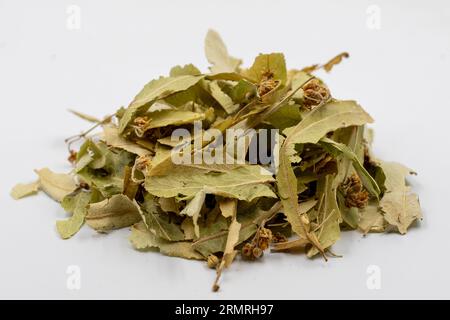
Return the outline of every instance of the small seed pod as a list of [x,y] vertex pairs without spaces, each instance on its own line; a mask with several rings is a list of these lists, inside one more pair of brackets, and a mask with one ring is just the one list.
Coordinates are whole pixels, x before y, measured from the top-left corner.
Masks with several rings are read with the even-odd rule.
[[272,72],[267,72],[263,74],[261,79],[258,85],[258,94],[261,98],[263,96],[274,89],[279,83],[279,81],[274,79],[273,80],[274,76]]
[[212,254],[210,254],[207,258],[207,263],[208,267],[214,269],[218,265],[220,261],[218,257]]
[[272,231],[269,229],[265,228],[261,228],[259,233],[259,237],[264,238],[271,239],[272,237]]
[[278,232],[272,237],[272,242],[275,243],[286,242],[288,240],[287,237],[282,234]]
[[260,258],[263,254],[263,250],[261,248],[257,247],[253,248],[252,252],[252,256],[255,258]]
[[133,122],[134,122],[135,125],[141,128],[146,126],[149,120],[147,116],[142,116],[144,117],[136,117]]
[[262,249],[260,250],[264,250],[268,249],[270,241],[268,238],[260,238],[258,241],[258,248]]
[[351,193],[347,193],[346,197],[345,198],[345,205],[348,207],[352,207],[363,208],[368,204],[369,196],[368,192],[366,190],[362,190],[362,191]]
[[254,247],[255,246],[250,243],[246,243],[242,248],[242,252],[241,250],[243,256],[249,258],[253,255],[252,251]]
[[70,150],[70,155],[69,153],[68,161],[72,164],[74,164],[76,162],[77,156],[77,152],[73,150]]
[[352,207],[363,208],[368,204],[369,199],[369,195],[367,191],[363,186],[359,177],[355,174],[351,175],[353,176],[348,177],[344,183],[342,183],[340,187],[343,192],[345,196],[345,205],[350,208]]

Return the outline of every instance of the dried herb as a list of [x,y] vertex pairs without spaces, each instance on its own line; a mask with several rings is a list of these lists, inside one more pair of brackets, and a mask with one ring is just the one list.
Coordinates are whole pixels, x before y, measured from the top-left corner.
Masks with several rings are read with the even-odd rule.
[[[127,106],[102,119],[71,110],[78,117],[94,124],[91,128],[66,140],[69,146],[69,160],[74,169],[68,174],[55,173],[47,169],[36,170],[37,181],[27,184],[19,184],[12,189],[11,196],[18,199],[43,191],[60,204],[70,217],[56,222],[56,227],[62,239],[72,238],[84,224],[99,232],[131,227],[130,243],[138,250],[156,249],[167,255],[204,261],[218,273],[212,289],[218,290],[221,273],[239,256],[249,261],[263,258],[265,253],[300,249],[309,257],[321,254],[325,259],[336,256],[329,249],[339,240],[341,229],[359,230],[364,234],[371,232],[397,231],[403,235],[413,223],[422,218],[418,199],[405,180],[413,171],[397,163],[385,162],[374,157],[371,150],[372,132],[365,125],[374,121],[356,101],[335,99],[323,81],[312,73],[320,69],[328,72],[349,54],[341,53],[323,65],[317,64],[298,70],[287,70],[283,53],[260,54],[248,69],[243,68],[240,60],[230,56],[219,35],[214,31],[208,31],[205,43],[205,52],[210,65],[210,72],[203,74],[193,64],[171,68],[169,75],[150,81]],[[72,147],[77,143],[81,144],[76,151]]]

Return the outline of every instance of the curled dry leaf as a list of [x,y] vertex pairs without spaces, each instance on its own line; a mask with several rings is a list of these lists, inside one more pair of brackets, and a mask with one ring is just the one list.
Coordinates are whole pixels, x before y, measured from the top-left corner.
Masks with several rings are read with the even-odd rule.
[[107,231],[130,226],[141,220],[141,217],[138,206],[126,196],[120,194],[112,196],[110,199],[106,199],[100,202],[91,204],[87,211],[86,220],[86,224],[98,231]]
[[132,226],[131,230],[131,234],[129,239],[132,245],[137,249],[142,250],[154,248],[158,248],[160,251],[162,253],[169,256],[179,257],[188,259],[203,260],[203,256],[194,250],[190,242],[183,241],[177,242],[173,242],[165,240],[156,236],[146,228],[144,222],[140,222]]
[[338,64],[345,58],[349,58],[349,54],[347,52],[343,52],[334,57],[329,61],[325,64],[323,66],[324,70],[328,72],[330,72],[333,68],[334,66]]
[[64,198],[63,202],[73,202],[70,204],[71,208],[67,207],[64,203],[62,204],[68,212],[72,214],[72,216],[66,220],[58,220],[56,223],[57,230],[60,235],[62,239],[67,239],[71,237],[78,232],[83,225],[88,211],[88,206],[91,198],[91,194],[86,192],[81,191],[72,195],[68,195]]
[[113,147],[125,150],[129,152],[137,155],[143,157],[151,154],[151,151],[135,143],[123,138],[119,133],[119,129],[113,125],[106,125],[104,128],[104,137],[106,144],[107,144]]
[[38,181],[26,184],[24,184],[20,183],[13,187],[13,188],[10,193],[12,197],[16,200],[38,193],[39,189],[40,189],[40,185],[39,181]]
[[77,187],[75,182],[72,176],[68,174],[55,173],[47,168],[43,168],[35,171],[39,177],[39,183],[40,189],[44,191],[50,197],[59,202],[61,202],[65,196],[73,192]]
[[406,176],[415,172],[400,164],[392,162],[382,162],[381,166],[386,176],[385,186],[386,190],[384,197],[380,200],[380,206],[386,221],[392,226],[396,227],[401,234],[405,234],[413,222],[422,218],[422,216],[418,196],[411,192],[411,187],[406,184]]

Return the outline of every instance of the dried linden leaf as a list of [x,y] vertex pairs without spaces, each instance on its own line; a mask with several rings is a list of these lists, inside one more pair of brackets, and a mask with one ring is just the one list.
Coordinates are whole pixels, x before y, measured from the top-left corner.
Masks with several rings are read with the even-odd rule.
[[77,187],[72,176],[67,174],[61,174],[53,172],[47,168],[44,168],[39,170],[35,170],[39,177],[39,181],[40,187],[44,192],[56,201],[61,202],[65,196],[73,192]]
[[116,148],[122,149],[137,155],[142,156],[149,155],[151,152],[147,149],[143,148],[137,144],[125,139],[119,135],[119,131],[117,127],[110,125],[106,125],[104,128],[104,137],[106,144]]
[[239,104],[235,104],[231,98],[232,97],[228,96],[225,92],[224,93],[216,81],[212,81],[209,85],[210,90],[211,94],[214,98],[224,109],[228,114],[231,114],[235,112],[239,108]]
[[156,128],[172,125],[176,126],[185,124],[192,123],[197,120],[204,120],[205,116],[203,113],[198,113],[189,111],[175,110],[163,110],[157,112],[149,113],[148,116],[150,120],[148,126],[145,127],[146,130]]
[[227,49],[220,36],[216,31],[210,29],[207,34],[205,40],[205,54],[209,63],[212,65],[210,69],[213,74],[220,73],[230,73],[235,72],[241,63],[241,60],[229,56]]
[[87,225],[96,230],[102,232],[130,226],[139,221],[141,217],[138,206],[126,196],[121,194],[113,196],[110,198],[100,202],[91,204],[88,209],[88,212],[85,219]]
[[293,144],[316,143],[329,132],[342,128],[350,126],[361,125],[368,123],[372,123],[373,119],[354,101],[332,101],[316,108],[309,113],[299,124],[294,127],[286,128],[283,132],[286,136],[288,141],[287,144]]
[[[323,202],[320,207],[322,207],[318,214],[317,224],[320,226],[315,231],[322,248],[326,249],[333,245],[340,237],[340,230],[341,216],[336,197],[336,190],[335,175],[327,175],[318,182],[318,195],[324,195]],[[320,252],[314,247],[312,247],[307,254],[309,258]]]
[[226,218],[228,218],[232,217],[236,214],[237,208],[237,202],[233,199],[224,199],[219,202],[219,207],[223,216]]
[[324,137],[321,141],[321,145],[327,150],[331,153],[338,155],[342,154],[350,160],[352,161],[354,167],[362,181],[364,186],[369,192],[371,194],[378,198],[381,192],[380,188],[375,180],[367,171],[359,160],[357,155],[348,147],[344,144],[338,143],[332,140]]
[[150,195],[146,195],[145,200],[141,208],[140,212],[142,219],[148,230],[152,232],[156,236],[164,239],[170,241],[177,241],[184,240],[185,237],[179,226],[172,222],[170,220],[166,213],[160,213],[157,206],[156,200]]
[[285,84],[287,80],[287,73],[285,59],[283,53],[274,53],[270,54],[261,54],[257,56],[253,64],[249,69],[244,71],[244,75],[251,79],[256,83],[258,83],[263,79],[264,75],[273,74],[273,78],[277,80],[281,81],[282,84]]
[[382,162],[381,166],[386,176],[385,186],[386,190],[384,195],[380,202],[380,206],[384,214],[385,220],[390,224],[396,227],[401,234],[405,234],[412,223],[422,217],[419,201],[417,195],[411,192],[411,188],[406,185],[405,177],[414,172],[402,165],[394,162]]
[[371,203],[359,211],[359,216],[360,214],[358,225],[358,227],[364,235],[370,232],[384,232],[387,224],[379,207],[377,203]]
[[191,87],[200,81],[204,76],[181,75],[183,76],[169,77],[162,77],[156,80],[149,82],[141,91],[126,110],[120,121],[119,129],[119,133],[123,133],[132,119],[134,118],[136,114],[143,111],[150,106],[151,103],[158,99],[161,99],[170,95],[171,94],[185,90]]
[[205,201],[206,194],[204,190],[200,190],[194,197],[186,206],[181,212],[180,215],[185,215],[192,218],[192,220],[194,227],[194,231],[196,238],[200,237],[200,232],[198,224],[198,221],[200,213]]
[[134,248],[139,250],[143,250],[153,248],[158,248],[160,252],[166,255],[188,259],[203,260],[204,258],[203,256],[194,250],[190,242],[181,241],[177,242],[173,242],[165,240],[156,236],[146,228],[144,222],[140,222],[132,226],[131,230],[131,234],[129,239]]
[[348,58],[349,56],[350,55],[346,52],[343,52],[333,58],[325,64],[324,65],[323,67],[326,72],[330,72],[333,68],[333,67],[341,62],[343,58]]
[[170,71],[170,77],[174,77],[178,76],[189,75],[196,76],[201,74],[200,70],[192,64],[186,64],[188,65],[181,66],[177,66],[173,67]]
[[274,180],[269,172],[257,165],[242,165],[244,166],[225,172],[209,172],[205,170],[193,168],[177,168],[171,171],[171,174],[164,176],[155,176],[145,181],[145,187],[148,192],[159,197],[170,197],[191,198],[203,189],[207,193],[249,201],[259,197],[277,197],[266,183]]
[[[60,235],[62,239],[67,239],[71,237],[78,232],[83,225],[86,217],[88,204],[91,198],[91,194],[86,192],[81,191],[73,195],[69,195],[65,197],[63,201],[72,201],[74,208],[72,212],[72,216],[66,220],[60,220],[56,222],[57,231]],[[67,199],[68,197],[73,199]]]
[[39,181],[38,181],[26,184],[24,184],[20,183],[13,187],[13,188],[10,193],[12,197],[16,200],[32,195],[36,194],[39,190],[40,189],[40,185]]

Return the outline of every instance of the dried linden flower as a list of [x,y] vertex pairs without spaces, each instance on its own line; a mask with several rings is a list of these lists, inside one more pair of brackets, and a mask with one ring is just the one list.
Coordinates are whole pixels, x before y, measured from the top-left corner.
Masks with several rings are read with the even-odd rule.
[[317,106],[326,101],[330,98],[330,94],[328,88],[323,85],[319,80],[313,79],[306,84],[303,88],[304,96],[304,107],[310,110]]
[[345,205],[350,208],[351,207],[364,208],[368,203],[369,197],[369,193],[364,188],[359,177],[355,174],[351,175],[341,186],[342,190],[344,190],[345,196]]

